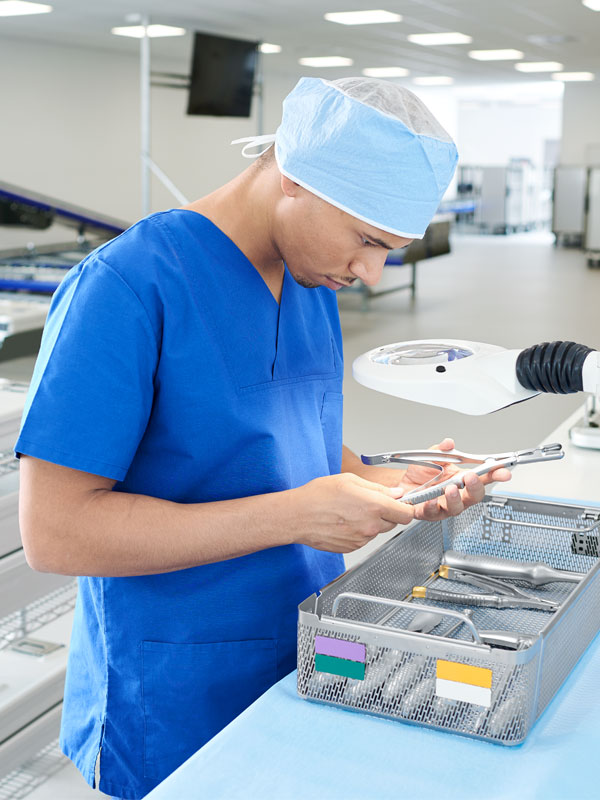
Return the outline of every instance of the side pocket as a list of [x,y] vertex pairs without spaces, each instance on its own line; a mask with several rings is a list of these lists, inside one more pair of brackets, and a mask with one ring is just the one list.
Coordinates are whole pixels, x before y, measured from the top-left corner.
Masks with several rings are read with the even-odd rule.
[[343,410],[343,394],[339,392],[325,392],[321,412],[321,421],[330,474],[336,474],[340,472],[341,467],[343,436],[342,432]]
[[250,640],[215,643],[187,644],[143,641],[142,678],[145,732],[144,753],[144,773],[146,777],[163,779],[173,771],[219,731],[276,682],[276,640]]

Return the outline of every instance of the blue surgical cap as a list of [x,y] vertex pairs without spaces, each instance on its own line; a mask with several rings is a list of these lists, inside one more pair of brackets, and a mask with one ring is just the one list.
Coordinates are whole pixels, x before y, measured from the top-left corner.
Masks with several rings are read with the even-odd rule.
[[422,238],[453,176],[458,158],[456,147],[450,137],[425,106],[412,92],[391,82],[365,78],[348,78],[331,82],[317,78],[302,78],[284,101],[282,121],[275,135],[255,138],[253,144],[275,141],[275,155],[280,172],[329,203],[379,229],[407,238]]

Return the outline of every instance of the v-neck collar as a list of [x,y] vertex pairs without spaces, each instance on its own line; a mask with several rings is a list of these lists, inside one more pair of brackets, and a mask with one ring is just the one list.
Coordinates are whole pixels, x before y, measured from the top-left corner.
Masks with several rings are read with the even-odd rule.
[[191,209],[173,209],[173,211],[194,215],[213,228],[219,233],[228,244],[230,248],[236,252],[239,261],[245,263],[253,272],[260,283],[268,294],[272,302],[280,307],[283,301],[284,289],[286,281],[287,268],[284,262],[284,273],[282,287],[282,294],[279,303],[276,299],[259,270],[255,266],[248,258],[235,241],[228,236],[218,225],[205,215]]
[[333,330],[332,291],[324,288],[308,289],[299,285],[285,266],[281,303],[277,302],[260,274],[237,245],[208,218],[194,211],[174,216],[185,233],[178,256],[184,261],[186,275],[196,303],[201,309],[202,324],[210,324],[238,389],[250,391],[318,379],[328,379],[336,375],[341,366],[335,337],[339,335],[339,325]]

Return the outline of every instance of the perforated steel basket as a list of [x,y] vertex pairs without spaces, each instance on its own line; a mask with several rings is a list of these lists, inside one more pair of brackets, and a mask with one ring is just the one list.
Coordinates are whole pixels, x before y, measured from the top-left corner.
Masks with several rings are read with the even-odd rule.
[[[596,509],[512,498],[486,497],[484,502],[445,522],[415,522],[358,565],[299,605],[298,644],[298,693],[305,698],[511,745],[521,743],[600,628],[600,599],[599,558],[600,512]],[[522,584],[530,594],[561,602],[558,612],[524,609],[473,608],[472,626],[457,606],[407,599],[413,586],[422,584],[465,592],[465,585],[432,578],[447,550],[494,556],[531,563],[541,561],[553,567],[586,574],[580,583],[552,583],[535,588]],[[503,629],[530,635],[528,644],[515,651],[476,642],[475,630]],[[406,629],[416,610],[428,609],[444,615],[443,621],[431,634],[413,633]],[[465,623],[449,638],[442,632],[461,617]]]

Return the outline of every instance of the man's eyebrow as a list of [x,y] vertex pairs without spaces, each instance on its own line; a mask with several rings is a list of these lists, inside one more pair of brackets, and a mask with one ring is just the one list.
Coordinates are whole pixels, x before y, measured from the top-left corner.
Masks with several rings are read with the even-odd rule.
[[380,246],[388,250],[392,250],[395,249],[393,246],[380,239],[377,238],[365,232],[364,236],[371,241]]

